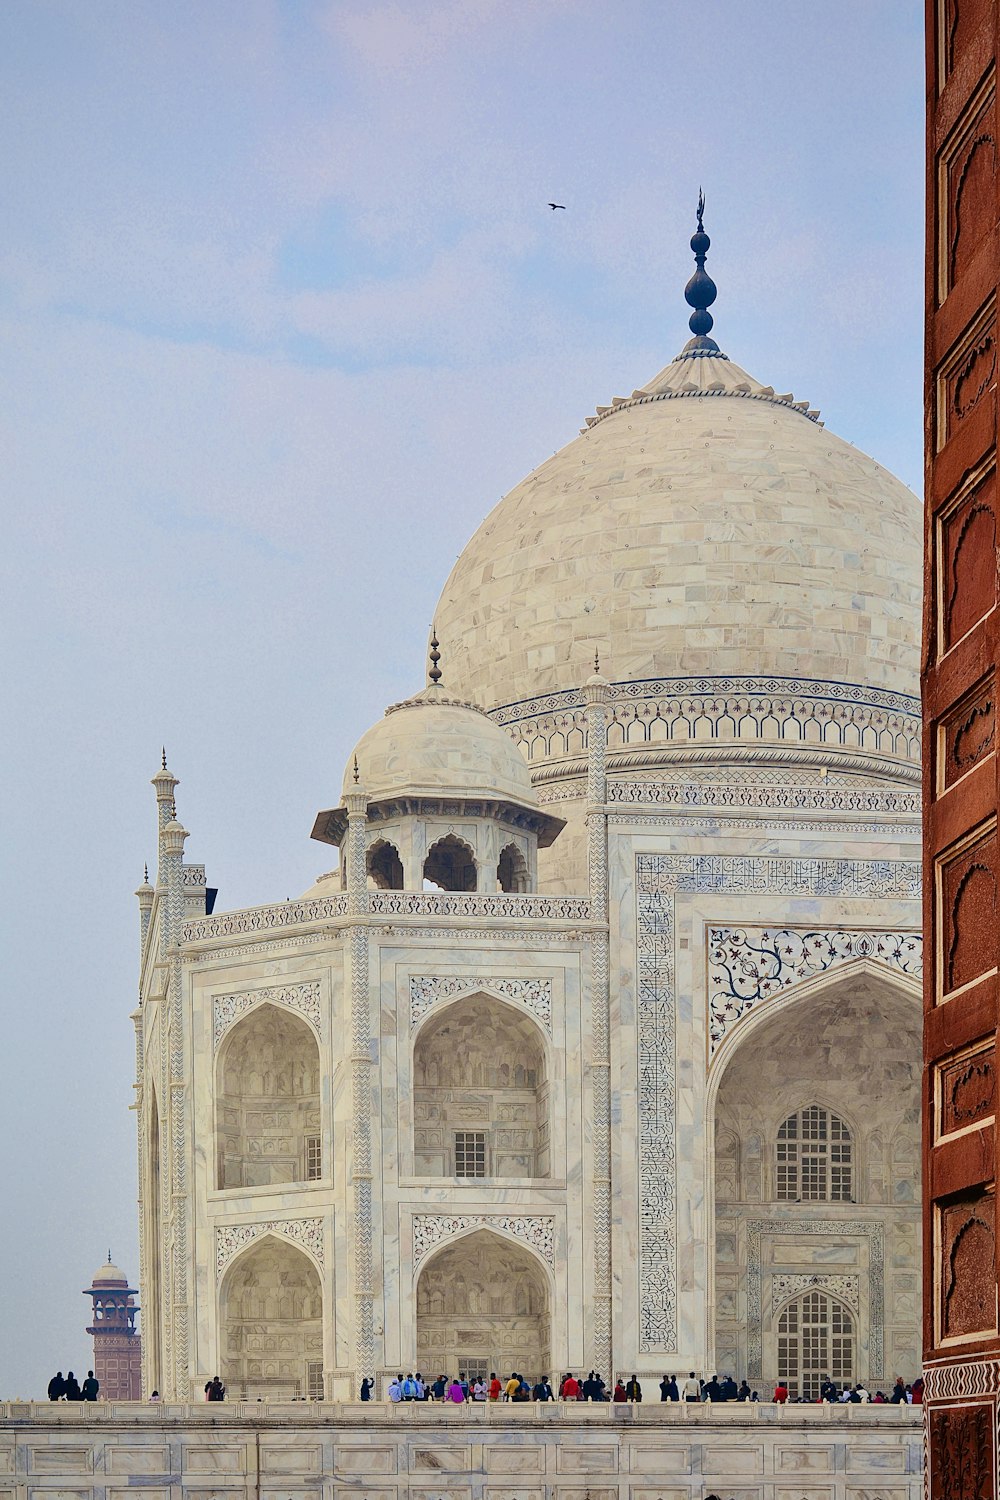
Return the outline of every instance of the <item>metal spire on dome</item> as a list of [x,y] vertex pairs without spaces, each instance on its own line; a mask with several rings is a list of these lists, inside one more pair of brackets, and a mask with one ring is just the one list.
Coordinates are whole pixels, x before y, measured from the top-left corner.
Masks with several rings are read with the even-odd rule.
[[430,683],[436,685],[440,682],[443,674],[438,665],[441,655],[435,627],[432,623],[432,634],[429,653],[430,665],[428,669],[428,678]]
[[684,354],[720,354],[719,346],[708,336],[715,322],[708,309],[717,298],[717,287],[705,269],[705,262],[711,242],[703,224],[705,201],[703,190],[699,188],[699,196],[697,208],[697,228],[690,241],[691,248],[695,255],[696,269],[686,286],[684,292],[685,300],[693,310],[689,320],[689,326],[694,336],[685,347]]

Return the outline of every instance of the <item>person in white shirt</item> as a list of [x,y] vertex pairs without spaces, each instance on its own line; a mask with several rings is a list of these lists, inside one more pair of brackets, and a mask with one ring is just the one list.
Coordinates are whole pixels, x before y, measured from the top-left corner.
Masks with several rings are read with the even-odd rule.
[[402,1376],[392,1378],[389,1384],[387,1393],[389,1401],[393,1403],[398,1403],[402,1401]]
[[702,1400],[700,1383],[693,1370],[684,1382],[682,1390],[682,1400],[686,1402],[691,1401],[698,1401]]

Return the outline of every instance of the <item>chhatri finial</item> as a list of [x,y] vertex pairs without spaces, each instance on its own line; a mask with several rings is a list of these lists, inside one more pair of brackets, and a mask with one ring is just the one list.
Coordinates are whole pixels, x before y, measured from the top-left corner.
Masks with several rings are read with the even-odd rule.
[[429,653],[430,665],[428,672],[429,681],[435,685],[439,683],[442,677],[442,672],[438,665],[441,655],[435,628],[432,624],[432,634]]
[[599,649],[595,647],[594,660],[594,671],[595,675],[600,675]]
[[353,763],[353,780],[355,785],[359,784],[360,778],[360,770],[357,755],[355,755]]
[[165,747],[161,747],[161,769],[166,770],[167,768],[167,761]]
[[691,248],[695,255],[696,271],[687,283],[684,293],[686,302],[693,310],[689,320],[689,325],[697,343],[684,352],[695,352],[699,350],[718,353],[718,346],[709,336],[714,320],[708,309],[715,301],[717,294],[717,287],[705,269],[705,261],[711,242],[703,223],[705,203],[703,191],[699,189],[697,212],[697,229],[690,242]]
[[144,884],[148,884],[148,863],[144,863]]

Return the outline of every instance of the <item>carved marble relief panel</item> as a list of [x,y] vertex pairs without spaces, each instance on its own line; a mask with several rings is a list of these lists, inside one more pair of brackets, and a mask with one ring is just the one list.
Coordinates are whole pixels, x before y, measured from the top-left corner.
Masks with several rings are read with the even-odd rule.
[[963,274],[996,217],[994,186],[996,171],[995,114],[995,88],[992,74],[973,98],[942,151],[939,166],[939,198],[940,234],[939,297],[942,302]]
[[940,1342],[994,1332],[997,1324],[997,1306],[995,1260],[995,1199],[992,1191],[976,1190],[937,1207],[939,1259],[938,1270],[938,1332]]
[[939,1001],[995,970],[997,965],[996,880],[997,832],[994,822],[954,853],[943,857],[938,864],[937,894],[939,910],[940,949],[938,985]]
[[936,779],[939,793],[945,790],[994,753],[996,748],[995,701],[995,681],[992,673],[982,680],[951,709],[938,726]]
[[996,1103],[995,1046],[992,1040],[976,1049],[970,1050],[936,1065],[936,1103],[937,1107],[936,1134],[938,1139],[985,1122],[995,1117]]
[[942,1500],[992,1500],[995,1495],[992,1405],[982,1403],[968,1407],[939,1407],[928,1413],[929,1469],[929,1494]]

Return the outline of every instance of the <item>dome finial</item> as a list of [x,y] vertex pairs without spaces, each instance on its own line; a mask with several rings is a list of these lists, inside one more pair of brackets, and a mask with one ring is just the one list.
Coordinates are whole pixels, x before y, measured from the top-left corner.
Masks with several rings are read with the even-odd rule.
[[685,300],[693,310],[689,320],[690,329],[695,338],[684,352],[699,352],[718,353],[718,346],[709,336],[714,320],[708,309],[715,301],[717,294],[716,285],[705,269],[705,262],[711,242],[703,224],[705,201],[703,190],[699,189],[697,212],[697,228],[689,243],[695,255],[696,271],[687,284],[684,292]]
[[442,677],[442,672],[438,666],[441,656],[435,627],[432,623],[432,634],[429,653],[430,665],[428,671],[428,676],[430,683],[435,684],[439,683]]

